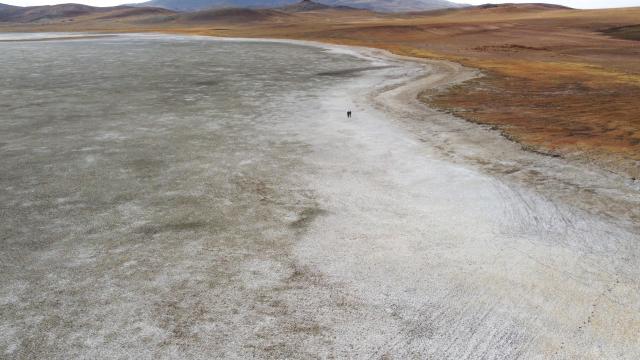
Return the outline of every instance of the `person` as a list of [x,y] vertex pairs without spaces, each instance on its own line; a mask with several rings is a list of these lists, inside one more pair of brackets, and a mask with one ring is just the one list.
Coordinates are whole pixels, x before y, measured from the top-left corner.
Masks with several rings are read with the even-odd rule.
[[353,111],[349,110],[347,112],[347,117],[350,118],[351,118],[352,114],[352,112]]

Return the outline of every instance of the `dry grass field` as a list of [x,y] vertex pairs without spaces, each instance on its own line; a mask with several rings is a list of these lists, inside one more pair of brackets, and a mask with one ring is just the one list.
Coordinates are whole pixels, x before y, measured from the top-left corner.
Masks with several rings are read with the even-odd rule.
[[446,59],[483,70],[484,76],[435,94],[422,94],[424,101],[472,121],[495,126],[508,137],[523,144],[525,148],[556,156],[576,158],[595,163],[632,178],[640,178],[640,73],[640,42],[636,41],[640,30],[640,8],[593,10],[574,10],[551,5],[524,4],[492,6],[405,14],[377,14],[362,10],[324,10],[294,13],[269,10],[237,10],[211,11],[185,15],[126,10],[88,15],[41,24],[0,24],[0,31],[87,31],[149,31],[224,36],[264,37],[314,40],[332,43],[368,46],[386,49],[397,54],[417,57]]

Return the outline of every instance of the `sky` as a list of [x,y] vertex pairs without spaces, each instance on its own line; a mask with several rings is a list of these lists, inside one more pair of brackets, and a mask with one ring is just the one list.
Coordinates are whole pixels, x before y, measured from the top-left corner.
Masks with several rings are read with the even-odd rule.
[[[617,7],[640,6],[640,0],[503,0],[452,0],[452,1],[477,5],[486,3],[521,2],[548,2],[582,9],[595,8]],[[0,3],[22,6],[45,5],[73,2],[96,6],[110,6],[143,1],[141,0],[79,0],[68,0],[64,1],[56,0],[0,0]]]

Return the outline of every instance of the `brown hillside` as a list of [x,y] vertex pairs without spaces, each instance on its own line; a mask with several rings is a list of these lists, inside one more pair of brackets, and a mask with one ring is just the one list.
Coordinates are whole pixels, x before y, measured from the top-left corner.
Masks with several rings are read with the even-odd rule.
[[159,8],[153,8],[123,7],[119,7],[105,14],[101,14],[96,18],[101,20],[118,19],[137,17],[164,16],[169,16],[174,15],[177,13],[170,10]]
[[204,23],[209,22],[240,23],[238,24],[272,20],[278,18],[283,18],[288,16],[288,14],[273,10],[232,8],[230,9],[217,9],[200,11],[192,13],[185,14],[178,17],[177,21],[181,23]]

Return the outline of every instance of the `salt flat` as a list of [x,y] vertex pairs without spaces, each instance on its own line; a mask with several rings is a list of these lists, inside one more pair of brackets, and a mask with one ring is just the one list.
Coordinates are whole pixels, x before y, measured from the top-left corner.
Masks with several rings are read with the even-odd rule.
[[[0,268],[0,349],[7,358],[427,358],[637,358],[639,350],[638,239],[634,224],[611,216],[616,210],[595,202],[589,212],[577,190],[583,180],[609,186],[615,179],[521,150],[489,130],[421,107],[411,101],[416,79],[455,81],[470,75],[461,69],[448,72],[437,63],[418,64],[363,50],[257,41],[219,41],[207,38],[152,35],[125,35],[111,38],[2,43],[0,103],[0,203],[2,207]],[[524,171],[543,166],[554,181],[534,183],[485,166],[498,162]],[[355,112],[352,119],[345,118],[347,108]],[[570,182],[587,173],[589,179]]]

